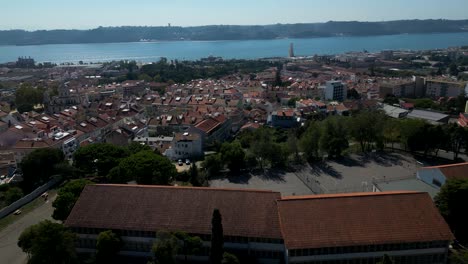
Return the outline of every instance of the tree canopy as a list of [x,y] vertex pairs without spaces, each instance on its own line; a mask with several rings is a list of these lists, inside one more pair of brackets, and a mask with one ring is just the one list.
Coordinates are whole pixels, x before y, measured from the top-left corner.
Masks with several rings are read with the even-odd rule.
[[24,194],[22,190],[20,188],[16,187],[11,187],[13,188],[9,188],[5,193],[4,198],[6,202],[6,205],[9,205],[16,201],[24,196]]
[[138,184],[142,184],[149,185],[153,184],[160,185],[167,185],[176,177],[177,173],[176,169],[170,160],[151,151],[141,151],[126,158],[122,159],[118,165],[110,171],[108,177],[111,182],[118,183],[125,183],[129,181],[136,180]]
[[221,147],[220,154],[221,152],[221,158],[224,164],[226,164],[230,171],[233,172],[237,172],[241,170],[244,166],[244,163],[245,153],[240,143],[241,142],[235,141],[231,143],[223,143]]
[[153,245],[152,250],[156,264],[171,264],[175,263],[175,257],[177,253],[179,246],[177,238],[171,233],[166,231],[158,231],[156,237],[156,239]]
[[24,157],[20,163],[20,167],[23,174],[23,181],[22,185],[26,191],[30,191],[36,187],[48,181],[57,171],[56,166],[64,162],[64,156],[63,152],[59,149],[47,148],[41,148],[33,151]]
[[106,231],[100,232],[97,238],[96,247],[96,262],[97,264],[101,263],[105,264],[106,263],[114,263],[116,260],[117,254],[120,250],[123,244],[121,238],[116,234],[110,230]]
[[466,214],[466,202],[468,199],[468,179],[452,179],[447,181],[446,181],[435,198],[435,203],[439,209],[440,212],[449,225],[456,238],[463,243],[468,243],[468,229],[465,227],[468,222],[468,214]]
[[128,156],[128,150],[125,148],[106,143],[97,143],[82,147],[77,150],[74,155],[74,166],[79,169],[89,174],[96,173],[100,176],[106,176],[112,168],[116,167],[119,164],[120,160]]
[[69,182],[62,187],[58,192],[57,197],[53,203],[54,211],[52,216],[54,219],[63,221],[66,220],[76,202],[85,186],[92,183],[91,181],[83,179],[75,180]]
[[18,246],[29,256],[28,260],[28,264],[49,264],[78,263],[75,248],[75,235],[65,227],[62,224],[54,223],[48,220],[45,220],[24,230],[21,234],[18,241]]

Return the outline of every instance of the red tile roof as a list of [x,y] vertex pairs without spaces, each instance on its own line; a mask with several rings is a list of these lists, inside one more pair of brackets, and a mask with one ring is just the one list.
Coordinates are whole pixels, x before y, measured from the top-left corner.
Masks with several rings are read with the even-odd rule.
[[78,227],[149,231],[166,230],[173,231],[182,230],[189,233],[198,234],[211,234],[211,220],[213,209],[218,208],[222,214],[224,234],[228,236],[235,236],[269,238],[281,238],[276,200],[281,198],[279,193],[268,191],[182,187],[121,185],[87,185],[65,223],[69,227]]
[[468,162],[464,163],[462,163],[446,165],[429,167],[422,168],[425,169],[438,169],[444,174],[447,179],[452,179],[456,178],[459,179],[461,178],[468,179]]
[[429,241],[451,240],[454,238],[450,230],[427,193],[405,192],[388,192],[384,193],[363,193],[290,197],[278,201],[278,208],[280,215],[280,223],[286,247],[290,249],[334,247],[394,243],[405,243]]

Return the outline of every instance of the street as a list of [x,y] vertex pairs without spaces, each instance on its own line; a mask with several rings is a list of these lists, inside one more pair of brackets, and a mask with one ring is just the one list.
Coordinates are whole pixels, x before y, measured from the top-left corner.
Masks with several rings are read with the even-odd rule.
[[49,219],[52,220],[51,216],[53,211],[52,203],[56,196],[52,197],[49,197],[48,201],[43,204],[37,208],[23,216],[21,218],[5,228],[4,230],[0,232],[0,264],[22,264],[26,263],[27,256],[17,245],[18,239],[23,230],[30,226],[38,223],[43,220]]

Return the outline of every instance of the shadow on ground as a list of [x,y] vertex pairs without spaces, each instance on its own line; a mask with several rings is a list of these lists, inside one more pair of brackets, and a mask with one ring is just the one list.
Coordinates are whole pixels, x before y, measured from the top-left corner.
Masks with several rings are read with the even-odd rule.
[[317,176],[319,176],[323,174],[325,174],[335,178],[340,179],[343,177],[341,173],[336,170],[331,166],[325,162],[318,162],[320,163],[316,163],[310,164],[312,171],[313,174]]
[[236,173],[226,173],[225,175],[214,178],[211,180],[218,180],[227,179],[230,183],[241,184],[248,184],[253,177],[257,177],[261,179],[276,182],[286,182],[284,178],[285,174],[289,171],[286,170],[274,169],[266,169],[264,170],[258,169],[255,170]]

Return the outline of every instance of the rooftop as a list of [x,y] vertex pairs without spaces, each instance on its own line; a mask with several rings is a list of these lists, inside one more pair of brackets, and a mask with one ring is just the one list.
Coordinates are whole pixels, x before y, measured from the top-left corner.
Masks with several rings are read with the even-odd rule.
[[198,234],[211,234],[211,221],[212,213],[215,208],[219,209],[223,218],[224,235],[231,236],[256,237],[263,238],[281,238],[276,201],[281,198],[279,193],[268,191],[228,189],[157,186],[126,185],[90,185],[86,186],[65,223],[68,226],[115,229],[124,230],[137,230],[148,231],[165,230],[174,231],[183,230],[189,233]]
[[422,110],[411,110],[413,111],[409,112],[407,116],[411,118],[425,119],[426,120],[437,122],[441,121],[441,120],[446,118],[450,116],[443,114],[435,112]]
[[454,238],[450,230],[427,193],[409,192],[383,192],[379,193],[361,193],[288,197],[278,201],[278,208],[280,215],[280,221],[286,247],[290,249],[334,247],[394,243],[407,243],[425,241],[451,240]]
[[462,163],[447,165],[428,167],[422,168],[423,170],[426,169],[438,169],[444,174],[446,178],[450,179],[459,178],[463,178],[468,179],[468,162],[464,163]]

